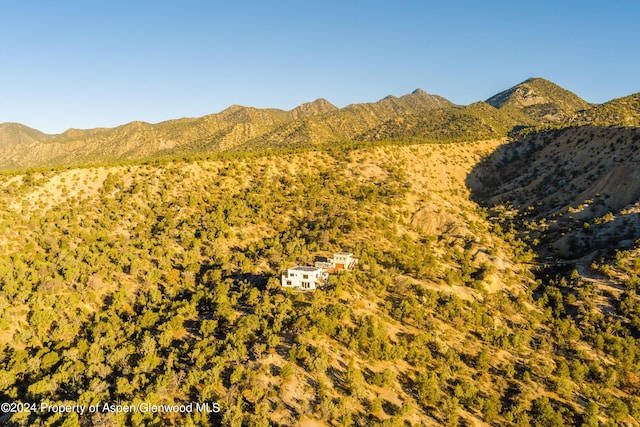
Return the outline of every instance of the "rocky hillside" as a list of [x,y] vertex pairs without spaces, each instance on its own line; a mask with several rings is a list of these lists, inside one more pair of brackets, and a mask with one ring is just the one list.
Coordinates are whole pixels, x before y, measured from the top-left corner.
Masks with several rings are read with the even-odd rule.
[[489,206],[509,211],[513,209],[533,223],[545,222],[543,227],[531,226],[529,231],[539,240],[544,236],[545,247],[540,248],[546,256],[554,254],[576,259],[595,250],[627,245],[640,236],[640,127],[581,126],[532,133],[500,148],[476,168],[469,181],[475,190],[475,197]]
[[[0,176],[0,400],[30,401],[172,405],[205,402],[220,404],[219,413],[109,412],[52,415],[34,411],[0,416],[0,422],[18,426],[43,424],[118,425],[479,425],[483,424],[553,426],[606,423],[631,424],[640,419],[637,299],[632,291],[639,282],[635,251],[560,276],[536,270],[539,252],[526,230],[543,230],[561,209],[581,209],[574,203],[598,190],[607,209],[628,205],[634,196],[607,192],[605,177],[634,163],[633,138],[619,129],[595,128],[540,133],[506,146],[502,140],[445,144],[384,144],[356,149],[339,148],[249,157],[41,171]],[[281,289],[278,278],[282,269],[342,250],[354,251],[361,259],[355,271],[331,275],[327,286],[313,293],[292,293]],[[564,180],[568,206],[557,205],[550,194],[528,208],[537,190],[526,183],[535,167],[544,178],[533,185],[550,192],[555,174]],[[575,181],[591,158],[600,175]],[[493,204],[488,211],[473,200],[480,195]],[[553,152],[558,162],[546,159]]]

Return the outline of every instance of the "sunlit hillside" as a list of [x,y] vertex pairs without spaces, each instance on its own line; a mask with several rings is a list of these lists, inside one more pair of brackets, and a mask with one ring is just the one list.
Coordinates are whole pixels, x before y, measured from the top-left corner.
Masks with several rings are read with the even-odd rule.
[[[486,101],[462,107],[422,91],[340,109],[321,99],[287,111],[235,106],[211,116],[152,124],[137,122],[111,129],[70,130],[61,135],[46,135],[18,124],[0,124],[1,168],[0,180],[0,423],[17,426],[222,425],[227,426],[636,425],[640,422],[639,217],[638,127],[630,126],[638,112],[632,96],[595,107],[544,79],[530,79]],[[327,268],[328,278],[313,292],[283,288],[282,273],[295,266],[312,266],[338,252],[360,259],[352,270]],[[41,409],[45,405],[76,405],[74,410],[55,412]],[[143,404],[184,410],[141,410]],[[94,404],[103,409],[79,413]]]
[[[585,420],[637,418],[638,401],[633,383],[637,359],[622,358],[606,343],[602,347],[571,321],[556,318],[557,293],[540,298],[531,292],[539,286],[530,269],[537,256],[509,230],[504,231],[472,200],[465,184],[475,166],[505,143],[498,141],[442,145],[383,145],[367,148],[292,152],[288,154],[61,170],[9,175],[2,177],[1,331],[0,392],[5,400],[93,403],[104,402],[166,404],[209,402],[221,404],[220,413],[128,413],[98,412],[91,415],[20,413],[11,416],[11,425],[57,424],[78,425],[184,424],[191,425],[437,425],[480,424],[561,425]],[[310,294],[282,290],[279,277],[283,269],[340,251],[351,251],[361,259],[354,271],[331,274],[326,286]]]

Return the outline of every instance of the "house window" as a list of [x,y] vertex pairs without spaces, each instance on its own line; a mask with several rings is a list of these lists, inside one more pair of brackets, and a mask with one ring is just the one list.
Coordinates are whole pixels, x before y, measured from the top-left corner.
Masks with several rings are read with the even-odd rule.
[[306,289],[309,289],[310,285],[309,287],[309,282],[302,282],[302,287]]
[[293,283],[289,280],[287,280],[286,283],[287,286],[291,286],[292,284]]
[[303,277],[304,279],[308,279],[309,277],[309,275],[308,274],[304,274]]

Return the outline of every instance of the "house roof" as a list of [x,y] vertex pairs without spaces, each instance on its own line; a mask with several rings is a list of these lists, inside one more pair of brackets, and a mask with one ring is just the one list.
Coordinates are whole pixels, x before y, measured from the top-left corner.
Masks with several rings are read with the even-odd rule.
[[307,272],[311,272],[319,270],[321,270],[320,268],[308,266],[298,266],[291,268],[288,270],[302,271]]

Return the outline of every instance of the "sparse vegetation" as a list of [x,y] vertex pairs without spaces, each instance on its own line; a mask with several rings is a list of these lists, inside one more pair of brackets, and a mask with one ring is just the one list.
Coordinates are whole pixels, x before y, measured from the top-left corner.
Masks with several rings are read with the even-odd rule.
[[[221,412],[104,412],[80,415],[26,411],[0,420],[11,425],[300,425],[312,421],[327,425],[571,425],[632,425],[640,421],[640,325],[638,233],[635,180],[624,194],[610,190],[620,169],[624,177],[636,162],[637,129],[598,127],[529,129],[515,134],[511,120],[532,120],[539,110],[509,111],[508,102],[454,108],[445,100],[417,92],[408,97],[383,99],[381,111],[373,104],[338,111],[320,100],[293,113],[231,107],[220,115],[249,125],[250,152],[209,156],[208,133],[186,158],[174,157],[112,165],[18,171],[0,177],[0,402],[175,404],[216,402]],[[326,287],[309,294],[281,290],[278,276],[283,269],[341,249],[355,252],[361,259],[355,270],[331,275]],[[203,130],[196,120],[188,123],[132,124],[116,129],[124,140],[140,132]],[[347,135],[343,144],[315,145],[312,128],[325,125],[324,144],[336,135]],[[343,134],[340,127],[364,111],[377,119],[357,122]],[[514,139],[458,143],[453,141],[509,135]],[[108,131],[93,133],[103,143],[115,140]],[[553,111],[566,113],[577,104],[562,103]],[[403,122],[391,117],[393,108],[404,109]],[[449,144],[417,144],[410,141],[445,141]],[[234,125],[223,131],[238,136],[239,128]],[[22,138],[43,138],[31,130]],[[291,134],[294,147],[283,147]],[[69,131],[69,141],[83,131]]]

